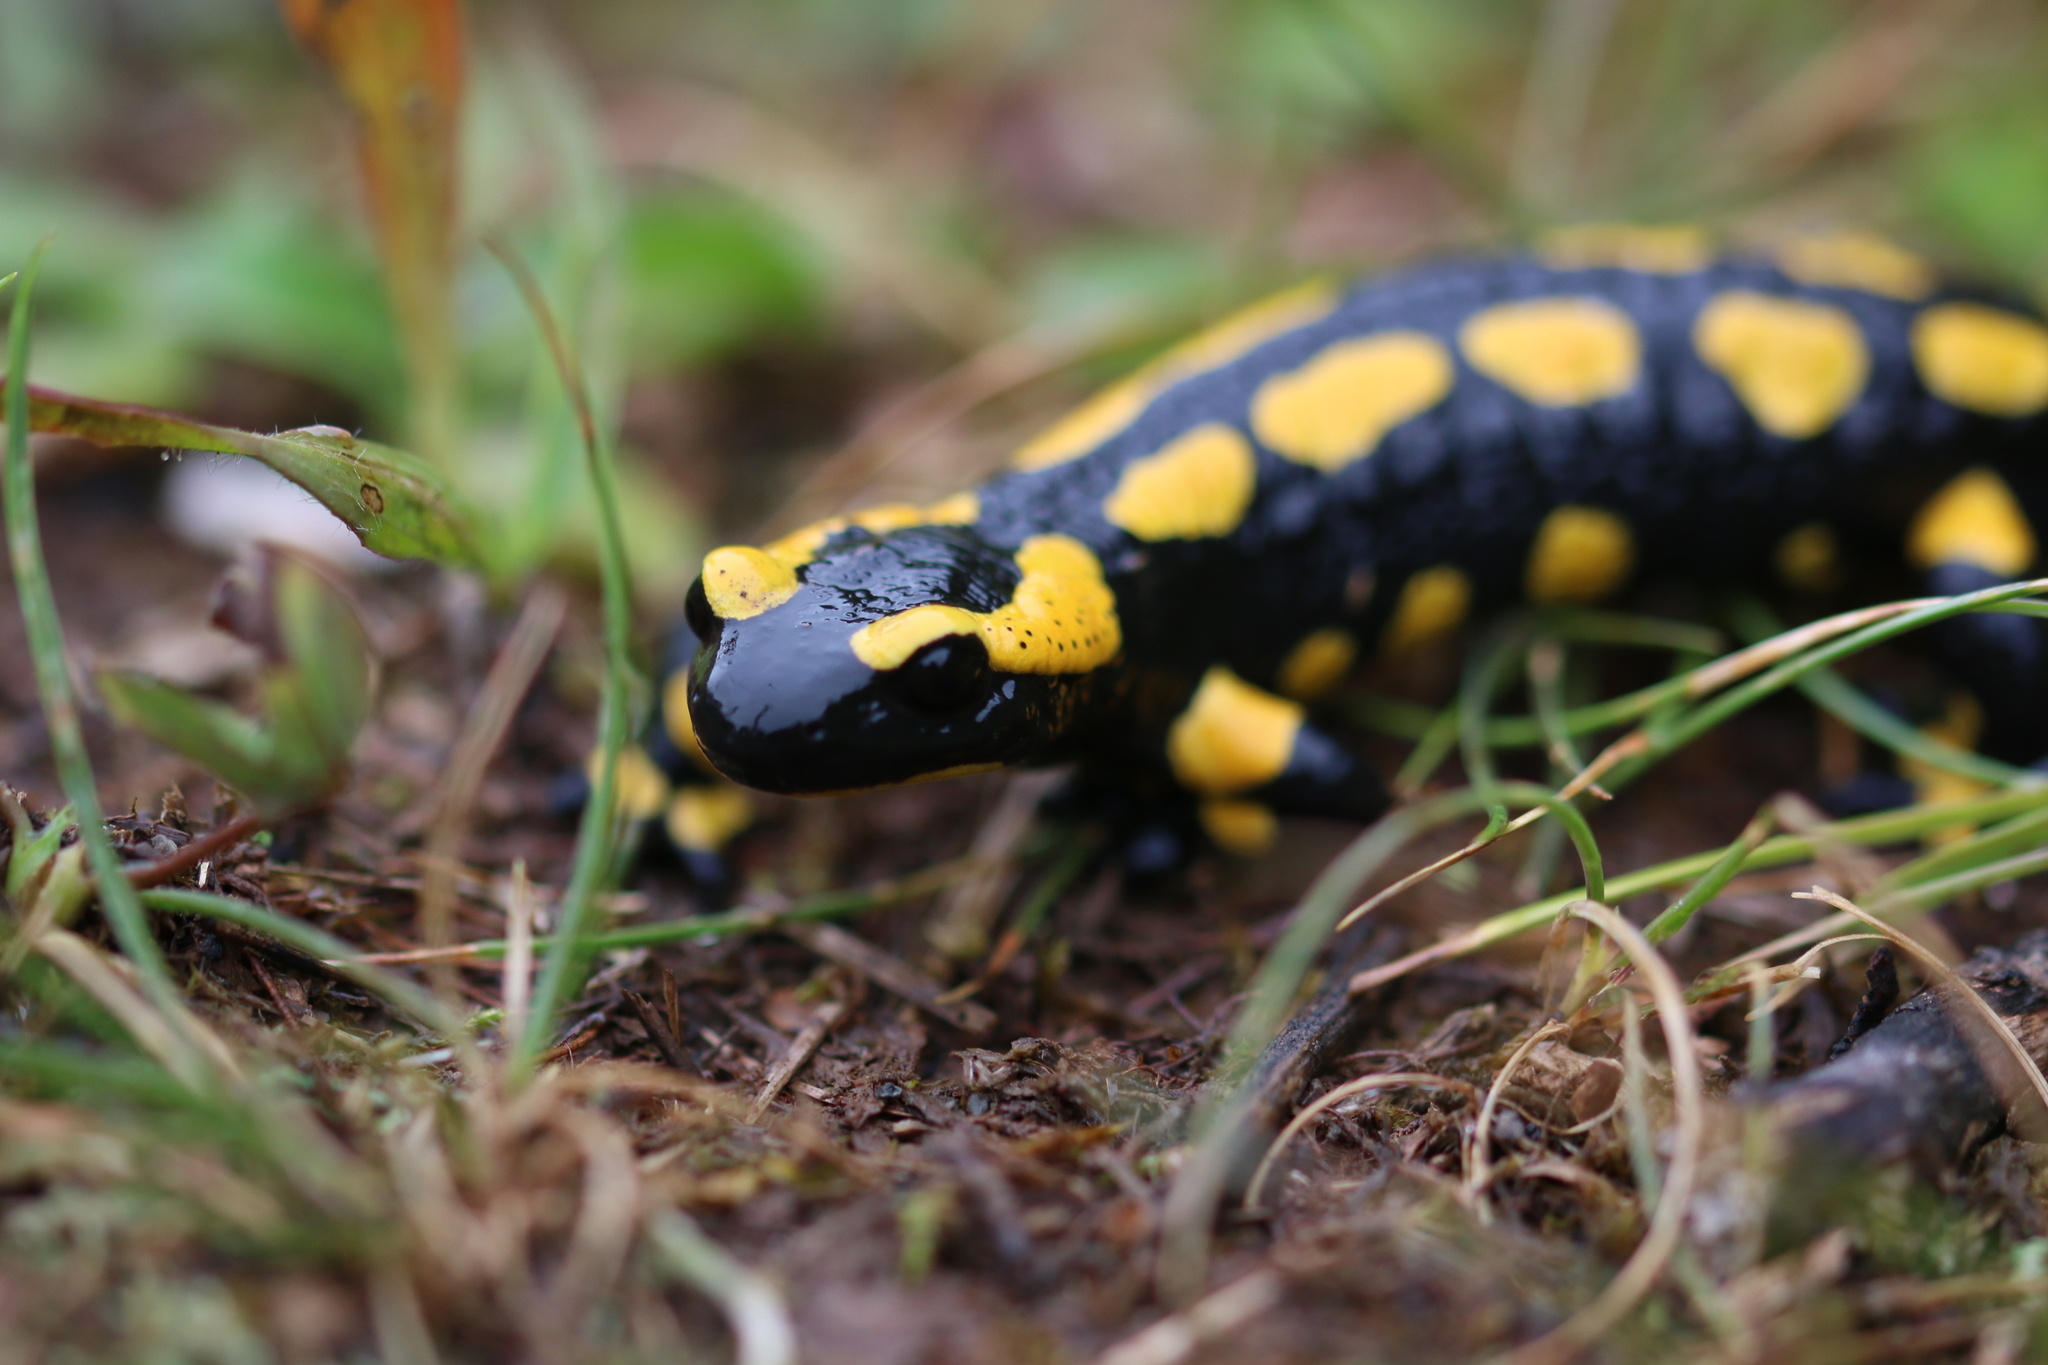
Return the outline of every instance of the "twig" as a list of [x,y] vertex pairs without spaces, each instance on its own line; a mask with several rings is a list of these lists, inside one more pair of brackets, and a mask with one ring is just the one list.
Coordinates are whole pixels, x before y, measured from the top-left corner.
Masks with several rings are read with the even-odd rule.
[[691,1072],[696,1071],[688,1056],[649,1001],[639,993],[628,989],[622,993],[629,1008],[646,1031],[650,1040],[668,1065],[680,1071]]
[[940,985],[899,958],[834,925],[819,923],[781,925],[779,930],[820,956],[857,972],[875,984],[907,1000],[966,1033],[980,1037],[992,1031],[999,1020],[992,1010],[971,1000],[945,1000],[946,991]]
[[2042,1107],[2043,1115],[2032,1116],[2032,1122],[2015,1127],[2038,1129],[2043,1117],[2048,1115],[2048,1077],[2006,1021],[1954,969],[1917,940],[1832,891],[1816,885],[1810,893],[1794,893],[1795,898],[1818,900],[1830,904],[1885,936],[1892,946],[1908,954],[1944,996],[1958,1002],[1961,1009],[1990,1030],[1990,1038],[2016,1063]]
[[843,999],[833,999],[816,1010],[769,1071],[747,1111],[744,1122],[749,1125],[758,1124],[783,1089],[814,1056],[831,1030],[847,1012],[847,1002]]
[[188,842],[176,853],[161,860],[127,869],[126,878],[130,885],[138,890],[158,886],[183,874],[220,851],[232,847],[265,824],[262,816],[252,812],[235,817],[226,824]]

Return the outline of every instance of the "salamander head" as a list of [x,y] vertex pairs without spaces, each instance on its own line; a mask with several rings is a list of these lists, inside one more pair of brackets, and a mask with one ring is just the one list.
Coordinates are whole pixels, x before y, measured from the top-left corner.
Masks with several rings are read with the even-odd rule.
[[713,765],[736,781],[773,792],[815,794],[888,785],[995,767],[1040,756],[1069,730],[1116,659],[1122,642],[1113,599],[1093,552],[1065,535],[1034,536],[1014,553],[991,546],[966,527],[926,524],[880,532],[851,525],[813,544],[721,548],[709,554],[689,600],[690,624],[704,642],[691,667],[688,702],[697,740]]

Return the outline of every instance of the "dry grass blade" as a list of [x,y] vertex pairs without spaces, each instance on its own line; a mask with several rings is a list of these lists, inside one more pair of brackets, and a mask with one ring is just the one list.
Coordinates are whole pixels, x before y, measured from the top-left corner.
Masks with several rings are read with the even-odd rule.
[[378,1267],[367,1282],[371,1324],[382,1358],[390,1365],[438,1365],[440,1361],[415,1288],[401,1266]]
[[1279,1306],[1285,1285],[1277,1271],[1268,1268],[1257,1270],[1201,1298],[1186,1309],[1166,1317],[1107,1350],[1096,1358],[1095,1365],[1178,1365],[1204,1345]]
[[[1953,1015],[1968,1015],[1980,1028],[1958,1029],[1967,1040],[1980,1041],[1984,1029],[2025,1076],[2042,1109],[2026,1123],[2014,1123],[2030,1140],[2039,1141],[2048,1131],[2048,1078],[2007,1022],[1947,963],[1922,943],[1836,893],[1816,885],[1809,893],[1794,893],[1796,898],[1822,901],[1883,935],[1892,945],[1913,958],[1942,996],[1954,1002]],[[1980,1056],[1980,1065],[1991,1060]]]
[[[551,584],[540,584],[530,592],[475,701],[451,755],[444,781],[437,795],[425,849],[423,886],[418,903],[417,934],[425,948],[442,948],[450,944],[457,867],[474,803],[488,766],[550,649],[567,611],[567,595]],[[429,966],[430,977],[444,996],[454,992],[454,971],[447,963],[436,962]]]
[[647,1237],[659,1259],[671,1273],[714,1301],[725,1315],[736,1339],[735,1365],[796,1365],[797,1351],[795,1334],[784,1293],[773,1281],[741,1265],[702,1233],[694,1221],[677,1209],[663,1209],[648,1218]]
[[191,1088],[203,1088],[212,1078],[205,1066],[219,1076],[239,1082],[244,1078],[234,1055],[220,1038],[180,1005],[174,1005],[184,1016],[172,1022],[134,987],[115,963],[88,941],[62,928],[45,929],[34,941],[34,950],[54,965],[112,1015],[144,1051]]
[[529,1012],[533,981],[533,928],[537,910],[536,894],[522,858],[513,864],[507,906],[507,928],[506,951],[503,959],[501,995],[504,1014],[503,1036],[511,1040],[523,1036]]
[[1641,932],[1609,907],[1581,902],[1570,913],[1599,927],[1624,948],[1657,1005],[1659,1023],[1664,1031],[1673,1084],[1675,1115],[1674,1149],[1649,1230],[1622,1268],[1599,1295],[1550,1332],[1500,1357],[1500,1365],[1563,1365],[1594,1344],[1644,1297],[1664,1270],[1677,1247],[1687,1207],[1697,1178],[1704,1130],[1704,1103],[1692,1026],[1678,978]]
[[1348,1099],[1374,1090],[1410,1087],[1454,1089],[1470,1098],[1477,1098],[1479,1091],[1469,1083],[1424,1072],[1392,1072],[1357,1077],[1334,1088],[1298,1112],[1271,1142],[1246,1187],[1243,1204],[1248,1213],[1260,1211],[1260,1197],[1274,1165],[1290,1142],[1325,1112]]
[[545,1334],[566,1346],[580,1339],[584,1322],[617,1287],[631,1249],[640,1218],[640,1174],[630,1143],[617,1124],[592,1111],[564,1106],[553,1115],[553,1123],[576,1143],[583,1160],[582,1202],[562,1261],[543,1291],[539,1321]]
[[1508,1083],[1532,1050],[1544,1040],[1567,1030],[1562,1022],[1553,1021],[1535,1030],[1513,1053],[1495,1076],[1484,1097],[1472,1134],[1470,1153],[1465,1164],[1465,1186],[1470,1194],[1476,1195],[1484,1191],[1491,1180],[1491,1127],[1502,1095]]

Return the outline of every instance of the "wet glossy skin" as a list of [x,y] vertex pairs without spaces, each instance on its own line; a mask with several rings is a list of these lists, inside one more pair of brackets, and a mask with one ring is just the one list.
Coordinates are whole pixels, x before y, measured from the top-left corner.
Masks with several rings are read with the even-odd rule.
[[[1776,260],[1714,257],[1682,240],[1618,237],[1560,256],[1441,263],[1347,289],[1306,288],[1253,308],[1156,361],[1020,451],[1012,471],[932,509],[885,508],[763,548],[714,551],[691,615],[704,643],[690,668],[689,707],[704,755],[733,780],[778,792],[814,793],[880,786],[1002,764],[1078,759],[1097,786],[1179,790],[1217,841],[1249,850],[1270,836],[1274,810],[1369,817],[1384,804],[1372,775],[1306,719],[1303,706],[1369,651],[1404,651],[1498,605],[1596,602],[1647,576],[1789,584],[1820,602],[1866,564],[1904,561],[1931,590],[2023,575],[2038,557],[2032,526],[2048,507],[2048,328],[2010,299],[1945,289],[1911,256],[1861,238],[1787,250]],[[2034,624],[1966,617],[1942,638],[1960,677],[1987,705],[1990,748],[2030,758],[2048,747],[2048,653]]]
[[703,643],[691,667],[690,703],[699,741],[718,768],[736,781],[770,791],[812,793],[860,789],[1046,758],[1054,752],[1096,698],[1115,690],[1107,671],[1071,676],[996,672],[979,640],[953,634],[927,645],[900,668],[880,674],[857,658],[850,642],[861,628],[907,608],[938,603],[986,612],[1008,601],[1019,577],[1010,559],[965,530],[922,526],[879,537],[858,529],[844,532],[807,569],[796,595],[760,615],[741,621],[722,620],[696,595],[691,621]]

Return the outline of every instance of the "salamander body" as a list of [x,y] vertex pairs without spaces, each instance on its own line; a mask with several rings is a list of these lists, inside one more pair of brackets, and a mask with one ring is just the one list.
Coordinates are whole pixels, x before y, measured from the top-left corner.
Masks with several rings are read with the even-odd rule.
[[[1307,284],[1228,319],[1100,394],[1018,452],[1010,469],[973,491],[927,507],[887,506],[822,523],[763,547],[727,546],[708,554],[688,614],[701,644],[670,696],[668,726],[736,782],[791,794],[861,789],[1007,764],[1078,760],[1094,785],[1190,801],[1216,842],[1248,851],[1270,838],[1275,811],[1371,818],[1385,800],[1369,768],[1315,726],[1306,708],[1370,651],[1404,651],[1502,604],[1594,603],[1647,576],[1829,588],[1863,555],[1902,560],[1934,591],[1960,591],[2022,576],[2036,561],[2035,521],[2048,510],[2048,327],[2018,299],[1944,284],[1918,259],[1870,237],[1816,238],[1768,256],[1716,256],[1683,231],[1579,232],[1537,255],[1444,261],[1346,287]],[[2048,750],[2048,654],[2030,619],[1972,615],[1937,633],[1944,653],[1985,706],[1987,749],[2029,761]]]

